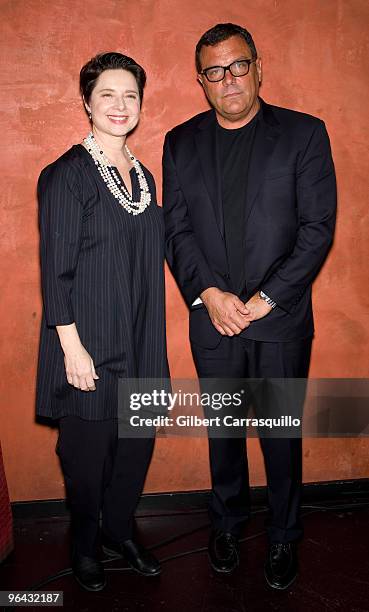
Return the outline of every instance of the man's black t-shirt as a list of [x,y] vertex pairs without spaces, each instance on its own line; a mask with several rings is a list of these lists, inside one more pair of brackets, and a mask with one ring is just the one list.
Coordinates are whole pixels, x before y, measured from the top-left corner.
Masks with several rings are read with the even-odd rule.
[[246,201],[249,163],[258,113],[250,122],[241,128],[233,129],[226,129],[217,124],[217,151],[221,180],[221,189],[223,209],[225,236],[231,284],[232,289],[237,296],[245,290],[245,264],[244,241],[245,230],[244,223],[244,213]]

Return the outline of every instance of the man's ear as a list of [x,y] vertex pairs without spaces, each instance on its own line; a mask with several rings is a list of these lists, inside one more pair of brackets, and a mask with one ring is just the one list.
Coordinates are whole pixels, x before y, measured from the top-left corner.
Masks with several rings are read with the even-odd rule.
[[202,75],[198,74],[197,77],[197,79],[201,86],[203,87],[203,84]]
[[261,58],[257,58],[255,64],[256,64],[256,68],[258,76],[259,84],[261,84],[262,80],[262,62]]

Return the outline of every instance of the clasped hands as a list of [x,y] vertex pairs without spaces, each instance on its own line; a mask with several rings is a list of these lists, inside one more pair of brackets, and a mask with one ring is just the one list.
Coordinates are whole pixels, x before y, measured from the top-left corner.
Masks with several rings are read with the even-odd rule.
[[236,295],[229,292],[225,292],[215,287],[210,287],[202,292],[200,296],[207,309],[213,325],[221,335],[233,336],[238,334],[248,327],[251,322],[264,317],[273,309],[265,300],[261,299],[258,292],[251,297],[245,304]]

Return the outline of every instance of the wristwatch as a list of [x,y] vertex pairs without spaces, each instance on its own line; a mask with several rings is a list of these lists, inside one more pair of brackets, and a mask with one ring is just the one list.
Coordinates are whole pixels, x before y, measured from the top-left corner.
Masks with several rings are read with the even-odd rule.
[[275,301],[274,301],[261,290],[259,292],[259,297],[271,306],[272,309],[274,309],[277,305]]

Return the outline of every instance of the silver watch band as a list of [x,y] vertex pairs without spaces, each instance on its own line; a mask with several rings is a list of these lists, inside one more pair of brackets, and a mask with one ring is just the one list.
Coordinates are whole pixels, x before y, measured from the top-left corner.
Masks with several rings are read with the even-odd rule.
[[262,299],[271,306],[272,310],[273,309],[277,306],[277,303],[274,301],[261,290],[260,289],[259,294],[260,298]]

